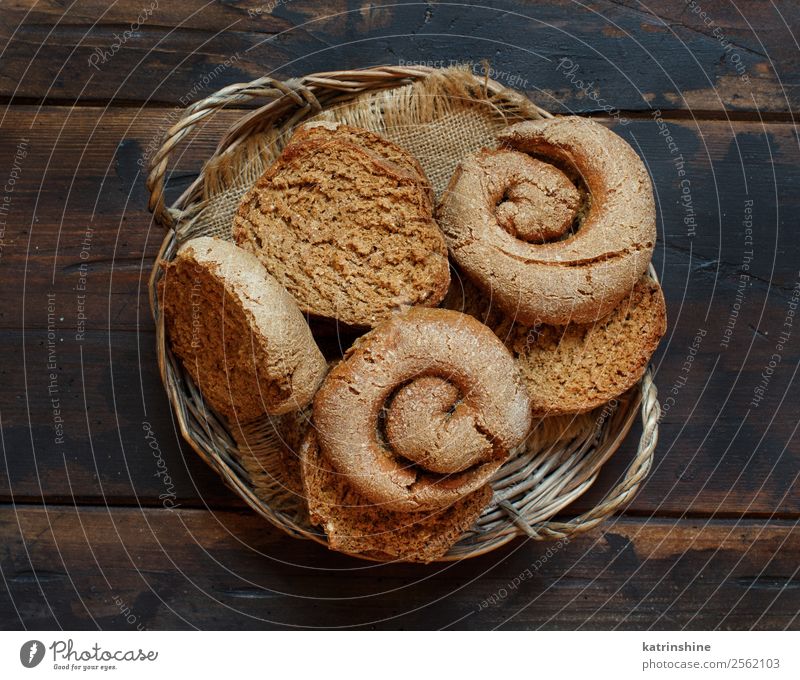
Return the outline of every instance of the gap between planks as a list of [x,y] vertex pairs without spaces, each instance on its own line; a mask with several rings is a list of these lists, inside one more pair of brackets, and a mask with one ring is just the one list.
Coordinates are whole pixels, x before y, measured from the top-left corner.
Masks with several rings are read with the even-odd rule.
[[[79,109],[101,108],[105,110],[122,109],[161,110],[172,110],[179,108],[173,102],[159,101],[151,101],[144,105],[140,100],[129,100],[83,99],[78,101],[62,98],[10,97],[6,95],[0,95],[0,107],[10,108],[32,106],[41,107]],[[682,120],[748,122],[779,123],[796,124],[794,111],[771,111],[767,110],[755,111],[698,109],[673,109],[659,108],[662,119]],[[620,116],[633,120],[647,120],[657,108],[646,110],[620,110]],[[225,112],[237,112],[248,113],[259,106],[255,104],[249,107],[233,106],[225,107]],[[608,119],[607,113],[600,111],[590,111],[575,114],[584,117]]]
[[[216,503],[209,505],[198,499],[180,500],[174,509],[165,509],[157,498],[142,499],[138,504],[129,497],[106,497],[103,503],[93,499],[78,498],[69,503],[64,497],[58,497],[42,502],[41,497],[26,496],[13,498],[4,493],[0,498],[0,512],[17,509],[21,511],[32,510],[43,510],[59,512],[71,509],[94,511],[133,511],[140,510],[146,512],[224,512],[256,517],[255,513],[251,511],[241,502],[234,498],[228,503]],[[684,513],[666,512],[655,514],[645,511],[625,511],[613,516],[613,521],[624,520],[633,523],[660,522],[667,521],[690,522],[702,521],[734,524],[742,522],[750,522],[756,524],[785,524],[789,527],[797,525],[800,520],[800,513],[770,513],[762,512],[744,513],[717,512],[712,514],[689,512]],[[569,519],[570,515],[556,515],[556,519]]]

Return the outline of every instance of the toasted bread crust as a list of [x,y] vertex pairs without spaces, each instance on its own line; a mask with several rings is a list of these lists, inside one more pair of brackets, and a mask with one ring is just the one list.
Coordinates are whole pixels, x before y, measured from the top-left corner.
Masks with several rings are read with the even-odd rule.
[[180,359],[210,405],[229,420],[248,421],[267,413],[282,414],[300,408],[309,403],[327,370],[327,365],[312,336],[306,321],[291,297],[266,271],[254,256],[226,241],[204,236],[188,242],[181,247],[174,260],[167,264],[158,290],[164,316],[166,333],[173,351]]

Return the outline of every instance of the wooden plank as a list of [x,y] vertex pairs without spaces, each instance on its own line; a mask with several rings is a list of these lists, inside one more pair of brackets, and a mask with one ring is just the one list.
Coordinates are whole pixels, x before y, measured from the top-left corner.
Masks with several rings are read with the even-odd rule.
[[[137,160],[167,122],[163,111],[149,111],[23,107],[10,110],[3,127],[12,134],[0,136],[0,156],[13,159],[22,135],[30,140],[11,199],[0,269],[0,282],[6,291],[0,316],[2,354],[21,358],[2,367],[3,421],[7,459],[0,498],[76,499],[80,502],[158,503],[163,490],[142,434],[142,420],[151,418],[181,503],[231,506],[235,500],[185,446],[181,449],[157,374],[146,282],[162,233],[146,211],[147,198]],[[656,465],[646,488],[630,506],[634,513],[707,513],[797,516],[800,500],[792,490],[799,453],[791,444],[796,422],[790,399],[799,352],[796,333],[782,346],[780,366],[771,377],[765,399],[743,420],[772,356],[791,307],[800,242],[792,237],[793,217],[800,208],[797,138],[789,124],[666,121],[680,154],[673,153],[659,123],[642,121],[614,127],[639,148],[654,176],[660,207],[661,234],[655,260],[667,295],[670,331],[656,358],[657,382],[668,408],[662,423]],[[57,355],[68,448],[54,443],[47,359],[48,293],[55,293],[53,324],[58,340]],[[183,187],[235,114],[216,117],[178,156],[173,193]],[[589,508],[623,471],[635,445],[634,434],[604,472],[596,487],[574,510]],[[696,225],[687,224],[681,182],[688,179]],[[752,239],[745,234],[745,202],[752,195]],[[84,389],[90,411],[92,452],[83,409]],[[76,339],[82,315],[86,316],[84,339]],[[679,154],[685,158],[684,177],[674,160]],[[745,264],[751,277],[741,282]],[[731,316],[739,308],[729,336]],[[700,334],[696,355],[691,348]]]
[[[76,286],[85,282],[87,327],[96,330],[109,327],[133,330],[148,326],[141,296],[163,233],[147,211],[142,165],[174,119],[175,111],[47,107],[15,107],[7,112],[0,141],[0,157],[10,158],[9,169],[23,139],[28,139],[5,221],[0,276],[27,290],[77,294]],[[800,257],[800,241],[791,237],[793,215],[800,210],[800,197],[794,189],[800,181],[799,143],[792,125],[718,121],[647,120],[613,125],[644,157],[654,178],[660,213],[660,240],[655,257],[669,293],[679,307],[688,288],[710,290],[711,322],[723,322],[732,301],[724,285],[737,287],[739,274],[746,263],[750,273],[745,305],[758,328],[759,309],[769,294],[774,301],[789,296],[798,278],[795,263]],[[195,137],[177,153],[171,176],[171,197],[186,187],[223,132],[240,114],[225,111],[199,128]],[[36,300],[21,314],[26,295],[9,298],[0,312],[0,328],[44,328],[47,314]],[[745,209],[752,210],[752,243],[745,240]]]
[[800,545],[798,530],[794,524],[720,521],[654,522],[618,521],[563,545],[519,541],[491,555],[450,565],[372,565],[331,553],[317,544],[288,538],[251,515],[182,510],[40,508],[3,506],[0,511],[0,565],[6,581],[0,627],[102,629],[338,627],[422,629],[440,628],[575,629],[797,629],[800,592],[796,575]]
[[157,369],[154,334],[89,332],[80,343],[56,327],[50,337],[47,331],[2,333],[0,340],[3,356],[18,357],[17,369],[2,368],[4,391],[2,415],[3,441],[3,462],[0,466],[0,498],[17,502],[50,502],[204,506],[208,504],[234,507],[243,505],[184,442],[174,420]]
[[[178,118],[177,110],[84,109],[15,107],[8,110],[1,126],[5,134],[0,137],[0,157],[18,160],[15,180],[2,221],[4,229],[0,259],[4,266],[2,276],[15,281],[16,286],[70,295],[76,308],[78,295],[86,296],[83,302],[88,328],[107,328],[110,321],[115,327],[136,330],[145,319],[147,278],[164,233],[147,210],[148,194],[144,183],[148,159],[160,143],[163,134]],[[200,126],[192,139],[175,157],[170,173],[170,201],[192,181],[209,150],[234,119],[229,113]],[[23,316],[24,295],[4,304],[0,325],[16,327],[43,327],[42,307],[34,302]]]
[[550,0],[533,4],[519,0],[505,0],[490,7],[459,4],[323,1],[215,3],[200,8],[188,2],[153,3],[127,0],[109,5],[99,0],[80,0],[65,11],[61,3],[17,0],[5,13],[0,40],[5,49],[0,77],[0,91],[6,97],[60,100],[169,103],[198,98],[221,86],[269,74],[287,77],[318,71],[407,62],[490,62],[497,79],[529,91],[544,107],[598,113],[607,108],[646,112],[651,106],[681,110],[790,112],[800,97],[793,77],[799,67],[796,46],[790,28],[800,21],[800,10],[789,0],[773,4],[763,0],[741,7],[719,0],[699,3],[702,14],[680,4],[651,6],[631,0],[602,0],[586,3]]

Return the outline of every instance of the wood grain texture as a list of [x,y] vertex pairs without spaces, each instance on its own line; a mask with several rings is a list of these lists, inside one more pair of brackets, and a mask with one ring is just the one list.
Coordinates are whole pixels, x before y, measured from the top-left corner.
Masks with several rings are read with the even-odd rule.
[[330,552],[320,546],[287,538],[249,514],[179,510],[170,512],[132,509],[16,508],[0,507],[0,550],[7,591],[0,593],[3,609],[12,613],[0,620],[0,627],[104,629],[338,627],[422,629],[438,628],[573,629],[702,629],[799,628],[800,591],[796,575],[800,544],[796,525],[781,523],[702,521],[683,522],[618,520],[564,545],[520,541],[491,555],[448,565],[370,565]]
[[195,99],[224,85],[268,74],[289,77],[311,72],[403,62],[489,62],[498,80],[527,91],[538,103],[550,109],[602,112],[604,107],[641,112],[654,107],[679,110],[789,113],[799,102],[798,86],[793,77],[798,67],[797,45],[791,30],[800,20],[800,9],[789,0],[774,4],[761,0],[744,5],[717,0],[699,3],[705,14],[695,13],[683,3],[647,3],[634,0],[597,0],[585,3],[565,0],[485,2],[473,7],[463,3],[402,3],[341,0],[274,2],[247,0],[221,3],[159,2],[148,16],[151,0],[126,0],[109,5],[98,0],[79,0],[65,12],[61,3],[18,0],[6,11],[0,37],[5,50],[0,78],[0,91],[4,96],[27,99],[163,103]]

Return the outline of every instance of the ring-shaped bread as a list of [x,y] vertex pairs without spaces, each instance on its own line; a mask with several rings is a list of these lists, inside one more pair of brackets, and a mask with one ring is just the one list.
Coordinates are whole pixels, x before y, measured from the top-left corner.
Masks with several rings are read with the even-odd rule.
[[[451,254],[463,271],[489,295],[506,314],[526,324],[588,323],[607,315],[633,287],[649,265],[656,236],[655,207],[650,179],[642,160],[623,139],[595,121],[574,116],[517,123],[499,134],[500,150],[479,152],[460,163],[442,197],[438,214]],[[583,193],[582,205],[576,205],[575,192]],[[573,187],[565,186],[566,178],[572,181]]]
[[523,440],[531,425],[531,406],[512,356],[490,329],[471,317],[455,311],[416,307],[389,319],[358,340],[341,363],[332,369],[314,399],[313,417],[321,450],[336,471],[361,495],[385,509],[412,512],[445,507],[484,485],[508,457],[509,451]]

